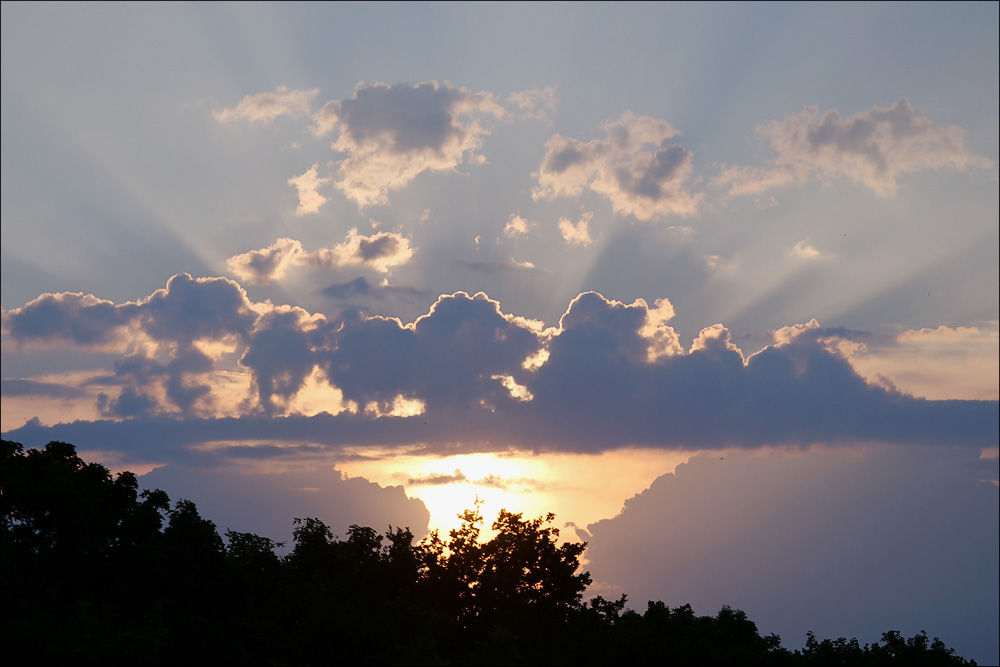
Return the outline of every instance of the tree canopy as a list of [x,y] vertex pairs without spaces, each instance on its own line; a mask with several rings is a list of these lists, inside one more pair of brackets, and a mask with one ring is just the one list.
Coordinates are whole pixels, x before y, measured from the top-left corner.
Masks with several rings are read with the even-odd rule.
[[2,510],[2,657],[4,664],[294,664],[531,664],[968,665],[942,642],[923,633],[907,639],[894,630],[883,634],[881,643],[861,646],[855,639],[819,640],[810,632],[803,650],[787,651],[777,636],[762,637],[743,611],[723,607],[716,616],[696,616],[689,605],[673,608],[651,600],[643,614],[626,608],[627,599],[584,598],[591,576],[580,568],[586,543],[561,542],[552,514],[529,520],[503,509],[492,525],[495,537],[481,541],[483,518],[478,504],[459,515],[462,523],[445,538],[435,532],[417,543],[409,529],[389,526],[385,532],[353,524],[342,540],[318,517],[295,518],[292,549],[282,557],[275,552],[284,545],[251,533],[226,531],[224,539],[189,499],[172,502],[164,491],[139,491],[135,474],[112,475],[102,465],[81,461],[73,445],[54,441],[39,451],[5,440],[0,451],[0,506]]

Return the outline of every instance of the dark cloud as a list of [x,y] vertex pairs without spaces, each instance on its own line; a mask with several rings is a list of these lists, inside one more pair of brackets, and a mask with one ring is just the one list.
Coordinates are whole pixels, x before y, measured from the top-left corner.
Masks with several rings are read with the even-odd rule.
[[337,301],[351,301],[357,299],[393,299],[399,297],[408,299],[425,298],[429,296],[430,292],[412,287],[407,287],[403,285],[373,285],[362,276],[349,282],[336,284],[323,288],[323,294]]
[[821,637],[856,636],[862,643],[878,641],[883,630],[896,629],[909,636],[926,629],[965,656],[997,661],[998,589],[998,494],[996,485],[976,483],[987,471],[969,469],[969,459],[951,450],[882,446],[846,450],[814,449],[805,454],[774,451],[765,455],[736,452],[699,456],[653,482],[649,489],[627,501],[620,516],[589,525],[588,568],[597,582],[615,582],[629,595],[630,606],[642,611],[647,600],[661,600],[673,607],[691,602],[698,614],[714,614],[724,603],[745,610],[765,633],[779,633],[785,646],[802,646],[809,629]]
[[165,289],[158,290],[139,305],[143,329],[155,339],[188,344],[200,339],[219,340],[232,336],[243,338],[249,334],[257,318],[242,287],[235,282],[224,278],[193,278],[188,274],[177,274],[169,280]]
[[280,399],[279,405],[287,402],[301,387],[317,363],[315,349],[326,344],[327,334],[324,321],[307,330],[305,324],[312,324],[306,312],[296,308],[276,311],[264,315],[249,340],[248,345],[240,360],[240,365],[251,370],[253,374],[253,384],[261,408],[270,415],[276,407],[274,399]]
[[456,469],[453,474],[449,475],[445,474],[435,473],[420,477],[414,477],[408,479],[407,485],[443,485],[463,482],[467,481],[467,477],[460,469]]
[[377,294],[381,289],[373,286],[363,277],[359,277],[346,283],[330,285],[322,290],[323,294],[334,299],[344,300],[370,296]]
[[111,302],[80,293],[46,293],[23,306],[3,313],[4,330],[9,333],[14,341],[20,343],[51,340],[63,340],[86,346],[115,345],[122,334],[122,328],[136,316],[137,308],[135,304],[116,305]]
[[223,278],[193,278],[187,273],[173,276],[168,282],[166,288],[157,290],[145,300],[117,305],[94,296],[77,293],[44,294],[23,307],[4,312],[4,327],[16,342],[48,342],[66,340],[85,346],[120,346],[129,344],[126,327],[137,324],[152,340],[188,344],[200,339],[216,340],[248,334],[256,318],[244,291],[236,282]]
[[506,393],[494,375],[523,375],[521,366],[526,358],[538,351],[539,343],[536,333],[520,322],[502,313],[497,302],[480,293],[473,296],[461,292],[441,296],[428,313],[406,328],[394,319],[355,316],[346,319],[337,332],[335,348],[331,346],[321,366],[333,383],[344,391],[344,396],[363,405],[371,401],[386,403],[400,395],[424,400],[429,410],[470,408],[481,409],[484,403],[493,404]]
[[363,478],[345,478],[330,465],[324,470],[271,472],[229,471],[213,467],[189,464],[173,464],[159,468],[140,478],[140,484],[144,489],[161,488],[174,500],[186,498],[196,503],[202,515],[211,518],[222,532],[229,530],[259,534],[285,543],[288,550],[292,547],[293,518],[321,518],[338,536],[345,537],[349,525],[356,524],[384,528],[388,525],[409,527],[418,539],[427,533],[429,513],[421,500],[407,497],[402,487],[382,487]]
[[[188,277],[181,284],[200,295],[182,322],[152,330],[182,342],[201,335],[241,337],[241,366],[252,375],[252,390],[237,418],[212,419],[209,373],[216,362],[191,344],[173,342],[166,362],[139,355],[125,356],[106,383],[132,389],[102,406],[106,414],[133,417],[171,438],[151,441],[149,447],[178,448],[202,442],[267,437],[276,441],[309,442],[336,449],[353,445],[419,445],[425,451],[497,451],[512,446],[555,451],[594,452],[632,445],[682,449],[883,442],[980,448],[994,447],[1000,435],[997,401],[921,400],[887,387],[869,384],[854,370],[842,348],[865,338],[863,332],[821,327],[814,322],[775,331],[775,343],[746,359],[722,324],[705,328],[685,352],[667,321],[674,315],[669,302],[622,304],[592,292],[582,294],[571,303],[556,329],[541,330],[537,324],[502,312],[497,302],[482,294],[441,295],[427,314],[412,323],[350,311],[333,321],[297,308],[267,306],[246,335],[248,307],[239,288],[229,281],[193,281]],[[343,401],[327,410],[337,416],[296,417],[292,408],[301,389],[318,378],[342,393]],[[51,436],[75,442],[74,432],[127,446],[139,436],[124,436],[132,427],[105,422],[52,427]],[[159,400],[157,412],[203,418],[176,421],[153,418],[147,400]],[[167,308],[140,319],[143,325],[166,318]],[[42,438],[43,428],[33,423],[23,433]],[[177,289],[173,279],[163,300]]]
[[130,354],[114,362],[114,375],[97,378],[87,383],[97,385],[119,385],[123,388],[118,398],[112,398],[103,393],[99,396],[98,408],[102,415],[108,417],[144,417],[163,412],[178,412],[184,416],[192,416],[208,412],[198,408],[207,407],[212,403],[211,388],[209,384],[197,382],[196,378],[210,372],[213,367],[212,359],[193,346],[178,347],[171,352],[169,361],[165,364],[142,354]]
[[22,379],[1,379],[0,384],[0,392],[5,396],[31,396],[62,399],[68,399],[81,398],[87,394],[82,388],[66,385]]
[[116,418],[127,418],[150,417],[159,412],[157,400],[133,386],[126,386],[121,392],[117,398],[112,398],[104,393],[98,395],[97,408],[102,416]]
[[472,482],[476,486],[506,490],[517,488],[536,490],[544,490],[547,485],[535,479],[522,477],[516,478],[505,478],[494,474],[490,474],[485,477],[479,479]]
[[[177,274],[168,281],[166,288],[157,290],[146,299],[119,305],[87,295],[69,293],[44,295],[21,308],[4,312],[4,326],[15,341],[51,346],[67,339],[87,348],[96,346],[126,351],[126,355],[115,361],[113,375],[92,380],[88,383],[123,386],[121,394],[114,398],[104,393],[97,408],[106,416],[127,417],[146,417],[164,411],[188,416],[204,413],[213,403],[210,384],[198,379],[214,370],[214,360],[196,345],[200,342],[228,342],[234,346],[248,338],[258,317],[241,286],[225,278],[193,278],[188,274]],[[156,359],[156,354],[164,350],[168,353],[166,364]]]

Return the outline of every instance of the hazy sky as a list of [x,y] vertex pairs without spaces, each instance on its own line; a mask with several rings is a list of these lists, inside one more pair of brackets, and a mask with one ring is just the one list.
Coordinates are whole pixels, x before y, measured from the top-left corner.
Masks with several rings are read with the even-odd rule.
[[1000,261],[998,222],[998,4],[840,4],[75,4],[2,4],[2,427],[5,437],[36,447],[56,438],[74,443],[89,459],[142,473],[141,484],[191,499],[220,526],[288,540],[294,516],[319,516],[342,535],[350,523],[446,530],[478,494],[489,517],[502,507],[534,516],[553,510],[566,537],[586,539],[595,593],[628,596],[640,612],[649,598],[712,615],[728,603],[795,648],[808,631],[875,642],[884,629],[937,634],[966,658],[998,662],[998,496]]

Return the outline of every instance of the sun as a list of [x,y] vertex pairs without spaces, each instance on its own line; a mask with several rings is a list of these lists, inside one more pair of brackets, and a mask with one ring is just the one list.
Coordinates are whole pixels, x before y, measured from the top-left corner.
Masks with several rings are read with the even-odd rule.
[[540,454],[513,450],[502,453],[482,453],[435,457],[401,455],[375,460],[357,460],[337,466],[348,476],[362,476],[385,486],[402,485],[410,498],[420,498],[430,513],[428,531],[438,530],[443,539],[461,524],[458,515],[479,503],[484,521],[482,539],[489,539],[493,534],[490,526],[502,509],[533,519],[552,512],[556,515],[555,526],[564,530],[563,539],[586,539],[586,534],[566,529],[569,522],[580,528],[598,520],[615,516],[622,510],[622,501],[646,489],[657,476],[674,471],[677,465],[689,459],[693,452],[671,452],[629,448],[600,454]]

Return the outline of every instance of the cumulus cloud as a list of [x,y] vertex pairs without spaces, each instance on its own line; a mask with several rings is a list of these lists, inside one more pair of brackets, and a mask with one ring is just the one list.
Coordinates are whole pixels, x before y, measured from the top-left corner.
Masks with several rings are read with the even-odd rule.
[[297,256],[295,261],[307,265],[331,269],[340,269],[346,267],[360,267],[373,269],[381,273],[386,273],[393,267],[406,264],[414,253],[407,238],[396,232],[379,232],[369,236],[359,235],[356,228],[352,228],[344,242],[331,248],[326,248]]
[[320,207],[328,200],[318,192],[319,188],[330,182],[332,178],[320,178],[317,173],[318,163],[315,163],[312,167],[302,174],[288,179],[288,184],[296,188],[299,202],[296,211],[296,215],[305,215],[318,212]]
[[[515,445],[539,450],[589,452],[632,446],[681,450],[776,445],[847,444],[875,441],[975,448],[994,447],[1000,433],[996,400],[922,400],[859,375],[850,360],[872,336],[810,322],[776,330],[774,344],[750,356],[743,355],[722,323],[704,328],[686,349],[669,323],[675,312],[669,301],[621,303],[590,291],[573,299],[556,328],[509,314],[484,293],[441,295],[426,314],[409,323],[350,310],[333,319],[298,308],[250,303],[236,283],[222,279],[196,280],[182,274],[150,298],[134,303],[133,327],[166,348],[167,357],[136,353],[121,358],[107,384],[122,388],[117,398],[107,398],[103,408],[108,416],[141,418],[157,434],[148,447],[184,447],[210,435],[212,440],[267,437],[336,448],[349,446],[416,446],[433,451],[495,451]],[[205,339],[224,341],[239,355],[239,369],[250,377],[243,411],[230,419],[213,418],[220,356],[208,354]],[[78,436],[126,446],[137,437],[122,424],[95,422],[49,427],[29,423],[14,433],[74,441]],[[23,317],[35,319],[35,336],[53,345],[73,337],[37,324],[38,315],[26,307],[7,314],[7,327],[25,338]],[[333,402],[325,412],[314,400],[313,417],[297,416],[311,386],[321,384]],[[72,330],[86,315],[73,298],[66,303],[72,318],[56,312],[54,321]],[[114,312],[121,307],[94,299],[93,306]],[[192,415],[188,420],[162,421],[168,415]]]
[[508,221],[505,225],[503,232],[503,236],[510,239],[527,234],[535,225],[519,215],[511,213]]
[[484,138],[491,133],[490,123],[515,119],[548,120],[556,104],[555,87],[536,87],[512,93],[502,103],[491,91],[473,92],[446,82],[429,81],[417,84],[358,83],[351,98],[327,101],[315,114],[310,106],[320,89],[292,90],[280,86],[275,92],[247,95],[236,106],[215,112],[214,118],[223,124],[243,120],[267,125],[279,117],[311,118],[313,136],[320,138],[336,133],[330,148],[344,155],[332,176],[318,176],[318,162],[302,173],[289,178],[288,183],[298,194],[297,216],[316,213],[328,198],[320,191],[330,183],[361,208],[388,204],[390,192],[404,188],[423,172],[453,172],[462,164],[480,165],[486,161],[482,151]]
[[83,346],[123,346],[126,335],[144,335],[154,342],[193,344],[198,339],[218,340],[246,334],[256,318],[244,291],[237,283],[224,278],[193,278],[188,274],[177,274],[169,280],[165,289],[158,289],[146,299],[120,304],[79,293],[44,294],[23,307],[4,312],[4,328],[16,343],[48,345],[65,340]]
[[573,223],[567,218],[560,218],[558,221],[558,227],[564,241],[569,245],[577,245],[586,247],[591,244],[593,240],[590,234],[589,223],[593,216],[593,212],[585,212],[577,223]]
[[610,200],[616,212],[643,220],[649,220],[671,214],[690,215],[695,214],[701,195],[690,192],[690,179],[692,168],[692,152],[668,140],[679,134],[668,122],[648,117],[638,117],[628,110],[618,120],[605,123],[602,127],[606,137],[585,142],[556,134],[546,142],[546,153],[538,171],[533,174],[538,183],[531,194],[535,200],[578,196],[588,189]]
[[222,340],[230,337],[243,338],[252,330],[257,317],[244,289],[237,282],[224,278],[195,278],[185,273],[173,276],[167,283],[167,287],[156,290],[147,298],[139,302],[137,308],[142,330],[155,340],[186,344],[192,344],[199,339]]
[[227,265],[230,272],[241,280],[258,285],[265,285],[284,277],[287,270],[297,257],[304,253],[302,245],[299,241],[289,238],[280,238],[271,245],[263,249],[250,251],[227,259]]
[[[163,412],[187,415],[205,414],[213,400],[210,386],[202,377],[212,369],[213,360],[205,350],[215,351],[236,345],[250,334],[258,317],[242,288],[235,282],[222,278],[193,278],[187,274],[178,274],[168,281],[166,288],[157,290],[143,300],[117,305],[90,295],[68,293],[43,295],[25,306],[5,313],[5,323],[14,342],[51,347],[67,341],[83,346],[127,353],[115,365],[113,376],[90,382],[122,386],[117,398],[105,394],[99,399],[98,410],[109,417],[147,416]],[[166,351],[167,363],[161,363],[155,356]]]
[[510,375],[516,380],[524,376],[523,361],[539,349],[540,343],[535,329],[527,321],[502,313],[497,302],[480,293],[473,296],[459,292],[452,295],[442,295],[427,313],[407,326],[392,318],[355,316],[347,318],[337,330],[336,341],[319,362],[348,398],[362,404],[391,401],[400,395],[422,399],[429,411],[479,409],[513,401],[506,387],[492,378],[496,375]]
[[489,92],[474,93],[462,88],[430,81],[415,85],[359,84],[352,98],[326,103],[315,116],[315,133],[321,136],[336,130],[340,133],[331,148],[348,155],[340,164],[335,185],[347,197],[362,207],[387,203],[390,191],[403,188],[422,172],[449,172],[464,162],[481,165],[485,160],[480,151],[483,139],[490,132],[483,120],[504,118],[507,112]]
[[725,604],[748,611],[763,633],[780,633],[784,646],[802,646],[809,630],[822,637],[855,636],[863,643],[880,640],[878,632],[894,628],[909,636],[927,628],[965,656],[996,656],[998,545],[998,487],[981,483],[968,458],[947,450],[907,447],[869,446],[840,449],[815,447],[807,452],[728,452],[697,456],[655,480],[649,488],[626,502],[619,516],[589,525],[588,568],[597,582],[616,583],[640,612],[648,599],[661,600],[672,607],[690,603],[698,614],[714,614]]
[[135,304],[118,305],[90,294],[64,292],[43,294],[22,307],[3,312],[3,330],[18,344],[40,343],[51,340],[66,341],[89,347],[114,347],[123,342],[124,329],[137,316]]
[[245,96],[235,107],[222,110],[214,113],[215,119],[220,122],[227,123],[238,120],[245,119],[253,123],[262,123],[266,124],[281,116],[303,117],[311,115],[310,101],[319,94],[319,89],[303,90],[290,90],[286,87],[280,85],[274,93],[262,93]]
[[306,252],[299,241],[283,237],[270,246],[231,257],[227,261],[228,269],[239,278],[252,284],[265,285],[284,277],[288,268],[293,265],[303,265],[332,270],[347,268],[367,268],[386,274],[391,268],[405,264],[411,259],[414,251],[407,238],[396,232],[380,232],[367,236],[359,234],[356,228],[351,228],[344,242],[331,248],[325,248],[312,252]]
[[171,350],[167,364],[141,354],[129,355],[114,362],[114,376],[94,380],[91,384],[110,384],[123,386],[116,399],[104,393],[99,396],[98,408],[102,415],[109,417],[126,417],[149,416],[160,412],[185,416],[200,415],[205,416],[214,414],[212,388],[208,375],[213,369],[213,359],[193,345],[178,346]]
[[928,169],[951,168],[961,170],[992,167],[993,161],[969,152],[965,146],[965,131],[957,126],[941,126],[915,111],[907,100],[901,99],[888,108],[877,106],[844,119],[836,109],[820,114],[818,106],[807,107],[801,112],[758,127],[755,132],[768,140],[776,156],[764,166],[734,166],[726,168],[716,180],[717,184],[728,187],[730,195],[757,194],[769,189],[789,184],[802,184],[814,177],[825,183],[838,179],[845,179],[861,184],[883,197],[895,196],[898,177],[903,174]]

